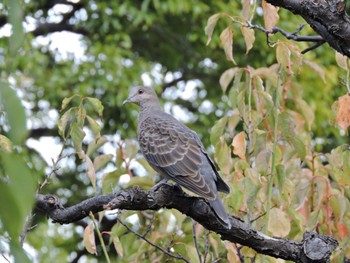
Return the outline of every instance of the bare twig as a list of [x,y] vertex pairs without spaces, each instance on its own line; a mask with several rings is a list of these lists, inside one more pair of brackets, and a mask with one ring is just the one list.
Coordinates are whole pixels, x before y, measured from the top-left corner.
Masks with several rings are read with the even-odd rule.
[[201,263],[203,262],[202,259],[199,249],[198,242],[196,234],[196,227],[197,223],[196,221],[192,219],[192,223],[193,237],[195,246],[199,261]]
[[208,237],[210,232],[206,229],[205,228],[204,244],[205,248],[205,252],[203,258],[203,262],[205,263],[209,252],[209,246]]
[[181,260],[187,263],[189,263],[189,261],[185,259],[182,255],[175,255],[169,252],[163,248],[154,243],[142,235],[138,233],[132,229],[118,217],[117,216],[117,221],[124,226],[127,230],[148,243],[152,246],[156,248],[161,251],[168,256],[176,259]]

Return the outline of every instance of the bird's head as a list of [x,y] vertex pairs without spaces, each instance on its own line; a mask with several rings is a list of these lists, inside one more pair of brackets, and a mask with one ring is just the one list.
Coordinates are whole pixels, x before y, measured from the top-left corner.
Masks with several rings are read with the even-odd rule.
[[134,103],[142,107],[146,106],[159,105],[158,99],[156,94],[154,90],[152,88],[144,87],[140,86],[142,87],[135,87],[130,91],[129,96],[123,103],[123,105],[127,104],[128,103]]

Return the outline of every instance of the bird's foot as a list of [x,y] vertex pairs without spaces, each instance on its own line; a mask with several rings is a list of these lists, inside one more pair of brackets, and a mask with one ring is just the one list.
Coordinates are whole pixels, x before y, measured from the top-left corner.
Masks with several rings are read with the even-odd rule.
[[163,179],[153,186],[150,190],[150,192],[154,192],[157,191],[160,186],[167,183],[169,179],[165,178]]

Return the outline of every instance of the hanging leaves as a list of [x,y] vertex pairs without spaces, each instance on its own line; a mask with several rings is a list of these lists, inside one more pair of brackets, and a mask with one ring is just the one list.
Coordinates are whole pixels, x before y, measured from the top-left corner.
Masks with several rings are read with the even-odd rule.
[[233,31],[231,27],[232,26],[228,26],[220,35],[220,39],[224,49],[226,56],[226,58],[236,64],[235,60],[233,58],[233,49],[232,51],[233,43]]

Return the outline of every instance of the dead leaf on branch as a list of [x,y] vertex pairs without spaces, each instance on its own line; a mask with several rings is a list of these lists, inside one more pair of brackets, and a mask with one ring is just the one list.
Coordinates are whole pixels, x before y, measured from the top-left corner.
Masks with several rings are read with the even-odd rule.
[[345,95],[340,97],[336,103],[338,103],[338,106],[336,110],[336,119],[335,123],[342,129],[347,130],[350,125],[350,95],[348,94]]

